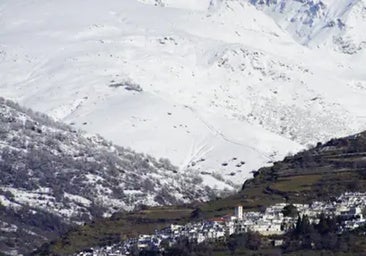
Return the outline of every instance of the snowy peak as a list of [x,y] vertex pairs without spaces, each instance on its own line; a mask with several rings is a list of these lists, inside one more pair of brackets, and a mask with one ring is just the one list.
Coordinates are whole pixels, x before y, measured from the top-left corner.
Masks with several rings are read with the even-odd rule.
[[[243,9],[250,9],[249,4],[264,12],[276,21],[279,26],[301,44],[312,47],[331,47],[333,50],[348,54],[354,54],[365,48],[366,42],[366,37],[362,33],[366,28],[366,6],[364,0],[267,0],[210,0],[193,1],[171,0],[137,0],[143,3],[163,7],[180,9],[211,14],[221,16],[226,12],[241,14],[240,18],[236,18],[243,26],[250,24],[251,29],[258,30],[252,26],[256,24],[257,19],[261,21],[260,25],[264,25],[262,18],[257,16],[261,14],[250,11],[243,12]],[[272,27],[267,31],[261,31],[266,32],[270,31],[274,34],[278,34],[277,29]],[[248,21],[248,15],[254,20]],[[251,14],[255,14],[253,18]]]
[[311,0],[296,1],[294,0],[288,1],[266,0],[268,1],[258,0],[250,0],[250,2],[258,8],[264,11],[274,19],[283,29],[287,31],[301,44],[308,45],[312,47],[321,46],[330,46],[335,50],[348,54],[356,53],[364,48],[366,42],[366,38],[362,32],[366,30],[366,8],[365,1],[361,0],[353,0],[343,1],[329,0],[325,1],[319,0],[315,1]]

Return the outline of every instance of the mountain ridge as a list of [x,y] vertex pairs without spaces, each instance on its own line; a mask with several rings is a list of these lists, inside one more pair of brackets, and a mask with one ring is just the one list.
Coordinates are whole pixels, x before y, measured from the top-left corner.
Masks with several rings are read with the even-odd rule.
[[[365,39],[360,33],[365,25],[366,2],[362,0],[336,1],[272,1],[266,1],[250,0],[252,4],[269,14],[273,14],[275,19],[279,26],[290,32],[296,40],[302,44],[314,47],[331,47],[332,50],[347,54],[354,54],[364,49],[365,43]],[[281,13],[287,14],[281,17]]]
[[1,208],[0,221],[1,238],[0,246],[2,251],[14,254],[22,253],[35,247],[36,245],[63,233],[71,226],[79,225],[97,218],[107,217],[118,211],[130,211],[141,205],[166,205],[187,203],[193,201],[207,200],[217,192],[202,184],[202,178],[187,169],[183,174],[166,159],[157,160],[147,155],[135,153],[131,150],[116,146],[100,137],[84,134],[64,124],[55,122],[46,116],[21,107],[13,102],[0,98],[0,204]]

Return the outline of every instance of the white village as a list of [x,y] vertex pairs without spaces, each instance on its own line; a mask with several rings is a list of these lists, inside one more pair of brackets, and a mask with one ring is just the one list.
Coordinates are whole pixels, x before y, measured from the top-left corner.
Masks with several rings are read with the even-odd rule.
[[[132,250],[136,250],[140,251],[147,250],[163,251],[166,246],[172,246],[180,239],[184,238],[193,243],[201,243],[205,241],[213,241],[224,240],[232,235],[245,233],[250,231],[257,232],[263,236],[269,236],[282,235],[289,231],[296,223],[298,217],[307,216],[312,223],[318,223],[321,214],[334,218],[339,218],[342,220],[338,227],[339,233],[358,228],[366,223],[363,213],[366,206],[366,193],[344,193],[335,200],[328,202],[320,202],[316,201],[309,204],[293,204],[298,213],[296,216],[285,216],[283,212],[285,207],[290,205],[285,203],[276,204],[266,208],[264,212],[243,212],[243,206],[237,206],[234,211],[234,215],[217,218],[196,222],[191,222],[184,225],[179,225],[173,224],[161,230],[156,230],[154,234],[142,234],[135,238],[126,240],[120,243],[108,246],[97,248],[91,248],[75,255],[80,256],[102,256],[106,255],[115,256],[131,255]],[[280,246],[283,241],[279,240],[273,240],[275,246]]]

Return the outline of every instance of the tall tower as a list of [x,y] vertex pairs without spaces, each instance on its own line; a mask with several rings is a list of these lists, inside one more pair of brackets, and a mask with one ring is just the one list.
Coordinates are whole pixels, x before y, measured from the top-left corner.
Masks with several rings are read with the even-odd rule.
[[242,220],[243,218],[243,206],[240,205],[236,207],[235,210],[235,216],[238,220]]

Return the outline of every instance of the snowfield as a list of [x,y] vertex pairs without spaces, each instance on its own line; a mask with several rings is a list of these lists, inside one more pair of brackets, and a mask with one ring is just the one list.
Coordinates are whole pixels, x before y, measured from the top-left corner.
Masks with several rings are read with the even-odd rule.
[[366,0],[295,1],[219,0],[91,0],[87,1],[77,0],[5,0],[0,2],[0,95],[13,100],[93,134],[97,133],[117,144],[158,157],[168,158],[184,172],[188,168],[193,168],[202,176],[204,184],[221,189],[236,188],[252,175],[251,171],[304,148],[308,144],[354,133],[366,129],[365,101],[366,91],[366,33]]

